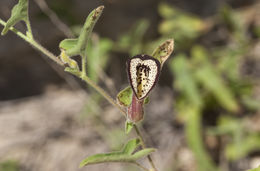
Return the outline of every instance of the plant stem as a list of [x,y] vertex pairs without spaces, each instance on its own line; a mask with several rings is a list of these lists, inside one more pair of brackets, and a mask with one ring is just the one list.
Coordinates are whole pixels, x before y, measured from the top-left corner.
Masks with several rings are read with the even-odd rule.
[[[104,90],[100,87],[85,74],[81,74],[83,73],[79,71],[67,71],[69,72],[74,75],[75,75],[83,80],[92,87],[106,99],[114,106],[118,108],[120,111],[120,112],[124,114],[124,116],[127,116],[127,112],[123,109],[122,109],[120,105],[116,103],[116,101]],[[10,30],[16,34],[18,36],[30,44],[30,45],[38,50],[44,54],[52,60],[56,62],[58,65],[63,66],[64,66],[63,62],[57,57],[52,53],[45,48],[33,39],[29,37],[28,37],[24,34],[16,29],[12,27],[8,30]],[[142,148],[145,148],[146,146],[144,142],[143,138],[137,126],[135,124],[134,126],[135,130],[137,135],[139,136],[142,146]],[[150,155],[147,155],[148,159],[154,171],[158,171],[157,170]],[[4,26],[6,25],[6,21],[5,23],[1,18],[0,20],[0,24]]]
[[29,23],[29,18],[26,22],[26,24],[29,36],[30,39],[34,39],[33,36],[33,35],[30,22]]
[[81,76],[82,80],[85,76],[86,78],[86,61],[87,63],[86,58],[87,58],[86,53],[84,53],[80,56],[82,56],[82,61],[81,59],[82,65],[82,69]]
[[85,82],[91,86],[99,93],[105,98],[113,105],[116,107],[126,116],[126,114],[127,114],[125,110],[120,107],[119,104],[117,104],[115,100],[105,91],[100,87],[93,81],[87,76],[86,75],[83,77],[82,78]]
[[[138,128],[137,125],[134,124],[134,128],[136,132],[136,133],[139,137],[141,144],[141,145],[143,149],[146,148],[146,145],[145,145],[143,137]],[[151,166],[152,166],[153,170],[153,171],[157,171],[157,170],[153,161],[151,157],[151,155],[148,155],[147,157]]]
[[[53,54],[37,42],[33,39],[29,37],[28,37],[24,34],[16,29],[12,27],[8,30],[10,30],[16,34],[18,36],[30,44],[30,45],[38,50],[54,61],[58,64],[62,66],[64,65],[60,60],[59,58],[58,58]],[[0,20],[0,24],[4,26],[6,25],[6,21],[5,23],[1,18]]]

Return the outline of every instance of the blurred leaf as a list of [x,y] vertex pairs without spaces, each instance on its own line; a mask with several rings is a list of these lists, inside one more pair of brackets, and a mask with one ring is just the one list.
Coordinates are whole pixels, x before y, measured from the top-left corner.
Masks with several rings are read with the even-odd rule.
[[226,86],[220,76],[214,71],[212,67],[208,66],[205,66],[200,68],[195,72],[196,78],[197,76],[198,81],[200,81],[203,86],[211,92],[213,93],[213,94],[221,105],[226,109],[230,111],[234,112],[238,111],[238,106],[236,101],[233,95],[231,90]]
[[164,19],[160,24],[158,29],[160,33],[166,37],[174,37],[174,39],[179,48],[184,47],[190,46],[192,41],[200,35],[205,28],[205,26],[204,22],[197,17],[191,14],[186,13],[172,6],[170,6],[164,3],[160,3],[158,9],[160,14]]
[[167,19],[170,18],[174,17],[176,15],[176,11],[169,5],[165,3],[160,3],[158,7],[158,11],[159,13],[162,17]]
[[145,33],[146,33],[149,26],[150,25],[148,20],[144,19],[140,19],[142,20],[137,21],[135,25],[126,33],[120,36],[120,38],[117,43],[116,46],[116,50],[118,51],[129,52],[131,56],[133,56],[137,54],[143,53],[143,40]]
[[192,75],[192,70],[191,72],[190,67],[185,55],[181,54],[180,54],[176,56],[175,57],[170,63],[170,66],[172,71],[176,77],[176,79],[174,82],[174,86],[177,90],[181,91],[188,100],[188,102],[195,106],[199,106],[198,107],[202,105],[202,98],[201,100],[199,89],[197,88],[197,84],[195,80]]
[[132,162],[138,160],[138,159],[148,155],[153,152],[155,151],[155,149],[149,148],[144,149],[136,152],[134,154],[135,149],[141,145],[139,139],[132,139],[134,140],[130,140],[125,146],[121,152],[115,152],[100,154],[93,155],[89,157],[88,157],[81,162],[80,167],[86,166],[87,165],[100,163],[109,162]]
[[93,81],[97,82],[98,80],[98,78],[102,71],[103,73],[109,57],[109,53],[113,46],[113,41],[109,39],[105,38],[99,38],[98,35],[94,34],[93,35],[87,46],[86,55],[87,53],[87,71],[88,75]]
[[[233,137],[237,137],[241,135],[243,128],[243,124],[242,124],[241,120],[234,118],[235,117],[225,116],[228,114],[224,114],[226,115],[220,117],[218,120],[217,127],[209,129],[209,133],[216,135],[221,135],[228,134],[232,136]],[[240,135],[238,135],[239,133]]]
[[260,26],[255,26],[253,29],[254,34],[259,38],[260,38]]
[[236,160],[244,157],[249,154],[249,153],[253,151],[260,150],[260,135],[258,134],[249,134],[249,135],[241,139],[240,142],[236,143],[229,144],[227,145],[225,150],[227,158],[231,160]]
[[240,20],[237,15],[232,9],[230,6],[226,5],[224,5],[220,10],[220,16],[223,22],[227,25],[229,29],[233,31],[240,30],[242,26],[240,22],[239,22]]
[[170,40],[167,40],[161,44],[161,45],[156,48],[152,54],[153,57],[159,60],[161,64],[161,69],[164,63],[172,53],[174,49],[174,40],[172,39],[168,39]]
[[193,64],[197,67],[200,67],[200,65],[208,65],[210,62],[209,58],[210,56],[209,54],[203,46],[198,45],[194,45],[191,50],[192,62],[191,60],[192,64]]
[[224,5],[220,10],[220,19],[222,19],[223,23],[226,24],[227,28],[232,32],[234,36],[237,40],[238,41],[240,41],[240,43],[246,40],[245,30],[244,25],[243,26],[241,19],[241,15],[240,17],[238,12],[237,14],[230,6],[226,5]]
[[211,65],[211,64],[207,58],[209,58],[208,54],[207,54],[206,50],[199,46],[195,46],[192,50],[192,59],[194,63],[195,65],[196,63],[196,70],[194,71],[194,75],[199,82],[209,91],[211,92],[222,106],[228,110],[234,112],[238,110],[238,106],[233,94],[232,95],[232,90],[229,89],[225,84],[225,83],[221,77],[221,76],[215,69],[213,65]]
[[258,168],[247,170],[248,171],[260,171],[260,165]]
[[132,122],[126,121],[125,124],[125,133],[128,134],[130,133],[134,125]]
[[[71,48],[66,50],[66,54],[69,56],[73,56],[78,55],[84,56],[86,49],[87,44],[90,36],[94,27],[94,26],[101,15],[103,10],[104,6],[99,6],[99,7],[93,10],[88,16],[82,29],[81,28],[81,32],[78,38],[77,44],[76,45],[71,47]],[[72,43],[74,41],[70,40],[70,43]]]
[[28,0],[19,0],[18,4],[16,4],[13,8],[11,13],[11,17],[8,20],[1,34],[4,35],[8,32],[9,28],[13,26],[17,23],[22,20],[26,22],[27,25],[29,21],[28,18]]
[[217,171],[217,169],[214,163],[211,159],[204,146],[201,133],[202,130],[201,125],[202,127],[201,118],[201,114],[199,109],[195,106],[192,106],[186,109],[186,111],[188,116],[189,116],[186,123],[186,136],[188,144],[192,151],[197,161],[198,165],[198,170],[203,171]]
[[256,111],[260,109],[259,100],[253,98],[252,96],[242,95],[242,99],[241,99],[243,104],[249,109],[252,110],[256,110]]
[[19,165],[16,161],[10,160],[6,161],[4,161],[0,163],[0,171],[19,171],[20,169],[19,170]]
[[245,54],[245,46],[243,46],[243,47],[235,49],[224,47],[216,49],[213,52],[213,54],[218,61],[217,60],[217,64],[216,68],[222,73],[229,79],[233,81],[239,81],[240,75],[240,67],[243,54]]

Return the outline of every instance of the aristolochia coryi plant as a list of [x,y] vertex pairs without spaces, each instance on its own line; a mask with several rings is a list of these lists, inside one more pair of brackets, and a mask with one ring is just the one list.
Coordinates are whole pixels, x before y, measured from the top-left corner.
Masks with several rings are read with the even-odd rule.
[[[115,152],[105,153],[89,156],[80,163],[80,168],[87,165],[108,162],[125,162],[134,164],[140,168],[147,171],[155,171],[157,170],[151,157],[150,154],[156,150],[153,148],[146,148],[143,138],[136,124],[142,120],[144,115],[143,107],[148,101],[148,96],[158,81],[163,64],[173,51],[174,44],[172,39],[167,40],[154,50],[151,56],[145,54],[137,55],[127,60],[127,72],[130,85],[118,93],[117,100],[115,100],[109,96],[110,95],[87,76],[86,69],[87,57],[86,49],[89,38],[95,24],[101,15],[101,14],[105,6],[101,6],[93,10],[88,16],[82,28],[79,36],[74,39],[65,39],[59,43],[60,51],[60,56],[56,56],[41,45],[34,39],[28,15],[28,0],[19,0],[19,2],[13,7],[11,16],[6,23],[0,18],[0,24],[4,26],[1,34],[4,35],[10,30],[11,31],[27,42],[33,47],[54,61],[59,65],[65,67],[65,71],[71,73],[84,81],[91,86],[113,105],[119,109],[123,113],[126,118],[126,135],[134,128],[137,135],[137,138],[128,141],[122,150]],[[24,21],[27,27],[26,35],[13,27],[16,23],[22,21]],[[138,160],[143,157],[147,157],[152,168],[148,169],[138,162]],[[79,67],[77,62],[70,57],[76,56],[78,54],[81,58],[81,67]]]

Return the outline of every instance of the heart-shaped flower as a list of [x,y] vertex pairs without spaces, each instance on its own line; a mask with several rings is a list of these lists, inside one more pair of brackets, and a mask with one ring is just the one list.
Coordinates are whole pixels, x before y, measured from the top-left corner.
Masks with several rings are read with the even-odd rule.
[[144,99],[152,89],[158,80],[160,71],[160,62],[156,59],[148,55],[136,55],[128,60],[127,63],[127,69],[129,81],[132,88],[137,99],[140,100]]

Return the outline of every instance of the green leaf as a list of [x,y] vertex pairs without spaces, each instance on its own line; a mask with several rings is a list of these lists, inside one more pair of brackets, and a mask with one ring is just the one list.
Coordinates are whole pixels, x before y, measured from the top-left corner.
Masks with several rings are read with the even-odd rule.
[[11,15],[11,16],[8,20],[1,34],[4,35],[7,33],[10,28],[11,27],[13,26],[18,22],[22,20],[26,22],[26,25],[28,21],[29,23],[28,16],[28,0],[19,0],[18,4],[15,5],[12,10]]
[[87,72],[90,79],[96,82],[97,82],[100,74],[101,74],[101,70],[104,70],[106,66],[107,62],[109,58],[109,53],[112,48],[113,44],[113,40],[112,42],[111,40],[106,38],[101,38],[97,36],[99,35],[93,34],[87,46],[87,52],[86,50],[87,58]]
[[77,45],[78,39],[65,39],[61,41],[59,45],[60,50],[61,49],[68,50],[73,48]]
[[225,84],[221,77],[216,73],[212,67],[213,66],[206,65],[202,67],[200,67],[195,73],[196,78],[197,76],[198,81],[200,81],[204,87],[213,93],[213,94],[221,105],[225,108],[230,111],[235,112],[238,110],[238,106],[233,94],[232,93],[232,92]]
[[[133,93],[132,88],[129,86],[119,92],[117,95],[117,102],[121,105],[125,107],[131,106],[129,105],[132,103],[132,99]],[[149,102],[149,97],[147,96],[144,100],[144,104],[148,104]]]
[[146,19],[140,19],[135,23],[133,27],[131,27],[129,31],[126,33],[122,35],[121,35],[119,40],[116,44],[116,50],[118,50],[122,52],[129,52],[132,57],[138,53],[143,53],[144,46],[143,44],[143,40],[144,36],[148,29],[150,24],[148,20]]
[[83,160],[80,164],[80,168],[87,165],[94,164],[102,163],[107,162],[133,162],[145,156],[146,156],[155,151],[155,149],[151,148],[147,148],[134,153],[133,153],[135,149],[141,145],[139,139],[132,139],[126,144],[122,151],[118,152],[114,152],[108,153],[98,154],[90,156]]
[[126,121],[125,124],[125,132],[126,134],[130,133],[133,127],[133,123],[128,121]]
[[141,145],[140,140],[138,138],[134,138],[136,139],[133,139],[129,141],[128,142],[123,149],[123,153],[125,154],[129,154],[129,155],[133,153],[135,149]]
[[156,48],[152,54],[153,57],[159,60],[161,64],[161,69],[164,63],[172,53],[174,49],[174,40],[172,39],[168,39],[170,40],[167,40],[161,44],[161,45]]
[[[82,29],[81,30],[80,36],[78,38],[76,45],[74,45],[76,40],[69,40],[65,41],[66,46],[67,45],[70,44],[72,47],[66,50],[66,54],[69,56],[73,56],[78,55],[84,56],[89,38],[91,34],[94,27],[94,26],[101,15],[104,8],[104,6],[99,6],[99,7],[93,10],[88,16]],[[60,43],[62,44],[62,42]],[[63,45],[63,47],[65,46]],[[64,41],[63,43],[64,44]]]
[[236,160],[242,158],[246,156],[251,152],[255,151],[260,150],[260,136],[257,134],[252,133],[252,134],[249,135],[240,139],[240,141],[236,143],[232,143],[227,145],[225,151],[227,158],[231,160]]
[[175,88],[181,91],[191,104],[195,106],[201,106],[203,102],[202,101],[199,90],[197,86],[196,80],[194,78],[192,74],[193,71],[191,69],[187,59],[186,60],[186,56],[182,54],[180,54],[173,59],[170,64],[171,68],[170,69],[172,70],[176,77],[176,79],[174,83]]
[[135,153],[131,156],[133,160],[138,160],[138,159],[146,156],[152,153],[153,152],[157,151],[156,150],[155,148],[146,148],[144,149],[139,151]]
[[227,86],[221,76],[221,75],[210,62],[209,58],[210,56],[205,49],[199,46],[195,46],[192,50],[192,61],[195,66],[194,69],[195,67],[194,75],[197,80],[197,81],[201,83],[203,87],[205,87],[208,91],[212,93],[221,105],[226,109],[230,111],[235,112],[238,110],[238,105],[235,99],[231,89]]
[[117,102],[118,100],[119,104],[124,106],[127,107],[131,104],[132,100],[133,91],[132,90],[130,86],[127,87],[118,93],[117,98]]
[[186,130],[185,128],[186,134],[187,142],[189,146],[193,152],[195,158],[196,158],[198,166],[198,170],[203,171],[215,171],[219,170],[217,169],[215,164],[212,160],[210,156],[204,146],[201,131],[202,133],[202,114],[197,106],[190,106],[192,107],[187,107],[186,111],[188,116],[189,116],[186,123]]

